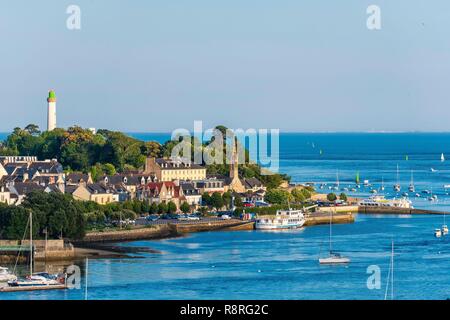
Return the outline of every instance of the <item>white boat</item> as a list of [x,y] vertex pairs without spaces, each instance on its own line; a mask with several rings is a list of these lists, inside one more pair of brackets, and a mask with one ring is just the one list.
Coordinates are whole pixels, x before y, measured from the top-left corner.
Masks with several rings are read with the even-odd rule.
[[26,277],[25,279],[12,281],[8,282],[9,286],[14,287],[35,287],[56,285],[60,285],[62,284],[56,275],[51,275],[47,273],[35,273],[30,276]]
[[437,172],[437,170],[433,168],[430,168],[430,171],[433,172]]
[[421,194],[417,193],[416,192],[415,197],[420,197],[420,195]]
[[407,197],[410,195],[406,192],[403,192],[402,195],[403,197]]
[[399,182],[399,167],[397,163],[397,181],[395,185],[393,186],[393,190],[397,192],[399,192],[401,189]]
[[442,227],[442,233],[443,235],[447,235],[448,233],[448,226],[444,224]]
[[376,207],[388,207],[409,208],[414,208],[412,207],[412,203],[410,200],[403,198],[399,199],[393,198],[395,199],[387,199],[383,196],[381,195],[377,195],[361,200],[358,204],[359,206]]
[[330,264],[334,265],[339,264],[348,264],[350,261],[350,259],[345,257],[343,257],[338,253],[333,253],[331,252],[329,257],[324,258],[320,258],[319,261],[320,264]]
[[435,233],[434,233],[436,238],[440,238],[442,236],[442,232],[441,229],[435,229]]
[[411,169],[411,181],[409,187],[409,192],[415,192],[415,188],[413,178],[413,172]]
[[445,160],[444,154],[442,152],[441,154],[441,159],[440,157],[441,162],[444,162]]
[[330,211],[330,217],[329,226],[330,224],[329,233],[329,254],[327,257],[319,258],[319,264],[326,265],[333,265],[346,264],[350,262],[350,259],[342,256],[338,253],[337,252],[333,252],[332,245],[332,211]]
[[363,182],[364,186],[367,186],[365,187],[370,186],[369,180],[364,180]]
[[18,278],[7,269],[9,268],[4,267],[0,267],[0,283],[4,282],[13,281],[17,279]]
[[376,189],[372,189],[371,188],[370,193],[375,194],[377,193],[377,190]]
[[444,189],[450,189],[450,184],[445,184],[443,185]]
[[305,218],[302,210],[294,210],[290,209],[288,210],[277,210],[276,215],[274,216],[264,216],[258,217],[255,223],[255,229],[264,230],[289,229],[301,228],[305,222]]
[[29,217],[29,221],[30,230],[29,228],[30,238],[30,274],[24,279],[16,279],[8,281],[8,286],[13,287],[31,287],[54,286],[64,284],[65,280],[65,276],[60,277],[56,275],[51,275],[47,273],[33,273],[33,254],[34,250],[33,245],[33,236],[32,238],[33,233],[32,229],[33,225],[32,213],[30,210]]

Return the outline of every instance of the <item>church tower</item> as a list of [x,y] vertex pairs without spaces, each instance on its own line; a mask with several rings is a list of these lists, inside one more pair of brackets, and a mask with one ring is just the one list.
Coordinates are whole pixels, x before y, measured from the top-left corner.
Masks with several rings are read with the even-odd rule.
[[238,165],[239,163],[238,150],[238,142],[236,136],[232,147],[232,154],[231,159],[229,176],[230,178],[230,189],[231,189],[236,192],[240,193],[245,192],[245,188],[241,181],[239,177]]

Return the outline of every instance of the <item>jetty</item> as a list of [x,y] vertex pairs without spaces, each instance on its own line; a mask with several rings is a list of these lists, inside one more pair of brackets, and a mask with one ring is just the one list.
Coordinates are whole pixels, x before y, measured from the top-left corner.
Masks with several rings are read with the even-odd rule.
[[449,216],[450,212],[439,211],[426,209],[405,208],[397,207],[381,206],[377,207],[373,206],[358,206],[358,214],[384,214],[407,215],[444,215],[444,214]]

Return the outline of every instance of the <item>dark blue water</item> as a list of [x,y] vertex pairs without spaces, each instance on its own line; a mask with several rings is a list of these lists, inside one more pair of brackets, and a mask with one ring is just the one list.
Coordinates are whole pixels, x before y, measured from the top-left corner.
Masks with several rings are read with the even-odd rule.
[[[396,217],[392,216],[365,216],[359,215],[355,224],[335,225],[333,229],[334,248],[352,260],[348,266],[319,266],[318,259],[327,248],[328,226],[317,226],[295,231],[279,232],[246,231],[197,233],[184,238],[154,241],[139,241],[122,245],[127,246],[147,246],[160,250],[162,254],[144,254],[144,259],[89,260],[88,299],[384,299],[391,254],[391,239],[395,244],[394,273],[394,299],[447,299],[450,295],[448,266],[450,261],[450,237],[435,239],[432,230],[442,224],[444,217],[434,216]],[[85,289],[75,290],[0,294],[0,299],[85,299]],[[373,264],[380,268],[380,289],[367,289],[367,268]]]

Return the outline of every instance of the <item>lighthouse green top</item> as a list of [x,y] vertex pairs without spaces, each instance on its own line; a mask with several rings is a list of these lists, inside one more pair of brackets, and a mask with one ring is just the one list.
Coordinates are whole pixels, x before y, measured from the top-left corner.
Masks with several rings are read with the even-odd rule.
[[56,95],[54,91],[52,90],[50,90],[49,93],[48,98],[56,98]]

